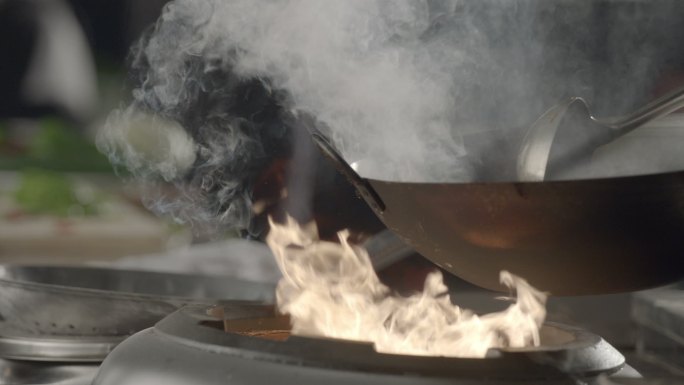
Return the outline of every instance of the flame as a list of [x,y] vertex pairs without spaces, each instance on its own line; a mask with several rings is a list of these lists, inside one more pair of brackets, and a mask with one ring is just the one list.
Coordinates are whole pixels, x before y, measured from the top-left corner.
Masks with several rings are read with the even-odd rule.
[[283,226],[270,220],[271,230],[266,239],[275,256],[283,277],[278,285],[276,294],[279,311],[291,315],[292,334],[372,342],[378,352],[401,354],[483,358],[491,348],[539,346],[539,329],[546,315],[545,305],[546,295],[530,286],[526,281],[507,272],[501,272],[501,283],[517,291],[517,298],[506,310],[481,316],[452,304],[440,272],[431,273],[426,279],[423,292],[407,297],[396,295],[386,286],[382,284],[374,271],[367,251],[348,242],[349,233],[345,231],[338,233],[340,244],[319,240],[315,224],[302,226],[290,217]]

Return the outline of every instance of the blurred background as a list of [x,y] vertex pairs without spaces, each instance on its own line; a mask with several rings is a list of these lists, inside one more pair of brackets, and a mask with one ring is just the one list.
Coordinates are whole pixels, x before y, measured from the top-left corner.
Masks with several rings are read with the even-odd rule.
[[193,242],[193,236],[186,228],[155,216],[143,207],[140,190],[145,187],[129,181],[124,173],[114,171],[106,157],[98,152],[94,143],[95,136],[110,112],[126,101],[126,58],[132,43],[158,18],[165,1],[125,1],[0,0],[0,49],[5,60],[0,60],[0,262],[64,264],[111,260],[133,255],[152,255],[172,250],[181,251]]
[[[111,264],[121,267],[231,275],[258,281],[276,282],[280,273],[264,243],[246,240],[249,234],[226,229],[207,234],[195,226],[194,230],[171,219],[158,217],[145,207],[145,197],[158,196],[159,184],[149,185],[129,175],[126,169],[115,169],[95,145],[97,135],[113,110],[126,105],[131,99],[130,51],[146,30],[151,28],[161,13],[166,1],[100,0],[0,0],[0,50],[5,60],[0,60],[0,263],[56,264],[65,265],[88,263]],[[363,227],[378,231],[381,225],[364,203],[356,198],[353,188],[329,166],[317,166],[331,191],[318,191],[327,198],[324,212],[336,213],[327,233],[332,234],[354,217]],[[276,158],[258,179],[278,180],[288,166]],[[280,190],[263,183],[255,187],[254,195],[268,202],[272,194],[278,202]],[[135,137],[140,146],[154,152],[156,138],[142,134]],[[266,209],[254,222],[250,231],[263,235]],[[313,147],[307,134],[305,139],[310,152]],[[310,199],[308,193],[302,193],[303,200]],[[144,127],[136,127],[136,132],[145,132]],[[170,186],[170,194],[179,193]],[[329,199],[338,195],[345,199]],[[282,186],[281,179],[274,186]]]

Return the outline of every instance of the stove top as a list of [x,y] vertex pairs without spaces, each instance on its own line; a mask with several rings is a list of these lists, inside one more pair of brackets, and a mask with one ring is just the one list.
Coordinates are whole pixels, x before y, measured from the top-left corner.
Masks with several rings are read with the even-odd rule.
[[371,344],[329,339],[289,336],[286,322],[274,313],[272,306],[238,305],[209,308],[200,306],[185,308],[164,319],[154,327],[141,332],[123,342],[104,361],[92,385],[162,384],[167,385],[205,384],[210,385],[272,383],[276,378],[279,385],[298,384],[417,384],[476,383],[499,384],[511,383],[554,384],[595,383],[600,376],[620,377],[630,374],[620,353],[598,336],[580,329],[559,324],[546,324],[542,330],[542,347],[523,349],[491,349],[486,359],[473,359],[398,355],[377,353]]

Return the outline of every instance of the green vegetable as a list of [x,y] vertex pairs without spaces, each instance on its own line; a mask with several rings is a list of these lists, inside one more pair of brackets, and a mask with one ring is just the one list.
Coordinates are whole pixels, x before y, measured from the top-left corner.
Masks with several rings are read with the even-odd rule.
[[[4,139],[10,141],[8,149],[14,151],[0,151],[0,170],[19,170],[29,168],[36,168],[60,171],[113,172],[113,170],[107,158],[99,152],[94,144],[78,130],[66,121],[58,118],[47,118],[39,120],[39,129],[23,147],[12,146],[11,139],[9,135]],[[0,137],[0,150],[5,150],[2,141]],[[26,151],[16,152],[20,148],[25,148]],[[3,124],[0,120],[0,132]]]
[[96,149],[84,138],[71,128],[62,120],[54,118],[43,119],[41,123],[42,129],[36,134],[29,144],[29,154],[33,157],[44,160],[53,159],[64,161],[77,161],[85,157],[98,156]]
[[41,129],[32,139],[28,145],[28,154],[30,158],[46,163],[47,167],[53,169],[110,169],[109,163],[105,156],[101,154],[91,142],[71,127],[63,120],[56,118],[46,118],[41,121]]
[[18,188],[15,192],[15,199],[22,209],[30,213],[37,214],[48,214],[60,216],[68,216],[74,213],[87,214],[95,214],[95,206],[81,204],[77,198],[72,185],[68,178],[64,175],[56,172],[36,169],[23,171],[20,184]]

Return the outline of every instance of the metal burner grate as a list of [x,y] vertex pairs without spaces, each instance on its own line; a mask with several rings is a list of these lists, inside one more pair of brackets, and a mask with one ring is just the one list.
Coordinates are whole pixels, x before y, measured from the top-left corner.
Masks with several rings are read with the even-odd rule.
[[225,384],[225,378],[231,378],[231,384],[251,384],[270,383],[277,378],[280,385],[325,383],[332,384],[416,384],[476,383],[499,384],[514,382],[549,384],[567,384],[590,383],[602,374],[610,375],[620,371],[624,364],[623,356],[598,336],[579,329],[557,324],[546,324],[543,333],[544,345],[536,348],[522,349],[492,349],[486,359],[475,359],[398,355],[377,353],[371,344],[331,339],[290,336],[287,317],[276,315],[272,307],[234,303],[214,308],[188,307],[166,318],[155,326],[130,338],[114,350],[104,362],[94,385],[139,385],[143,379],[156,376],[167,385],[203,384],[212,385]]

